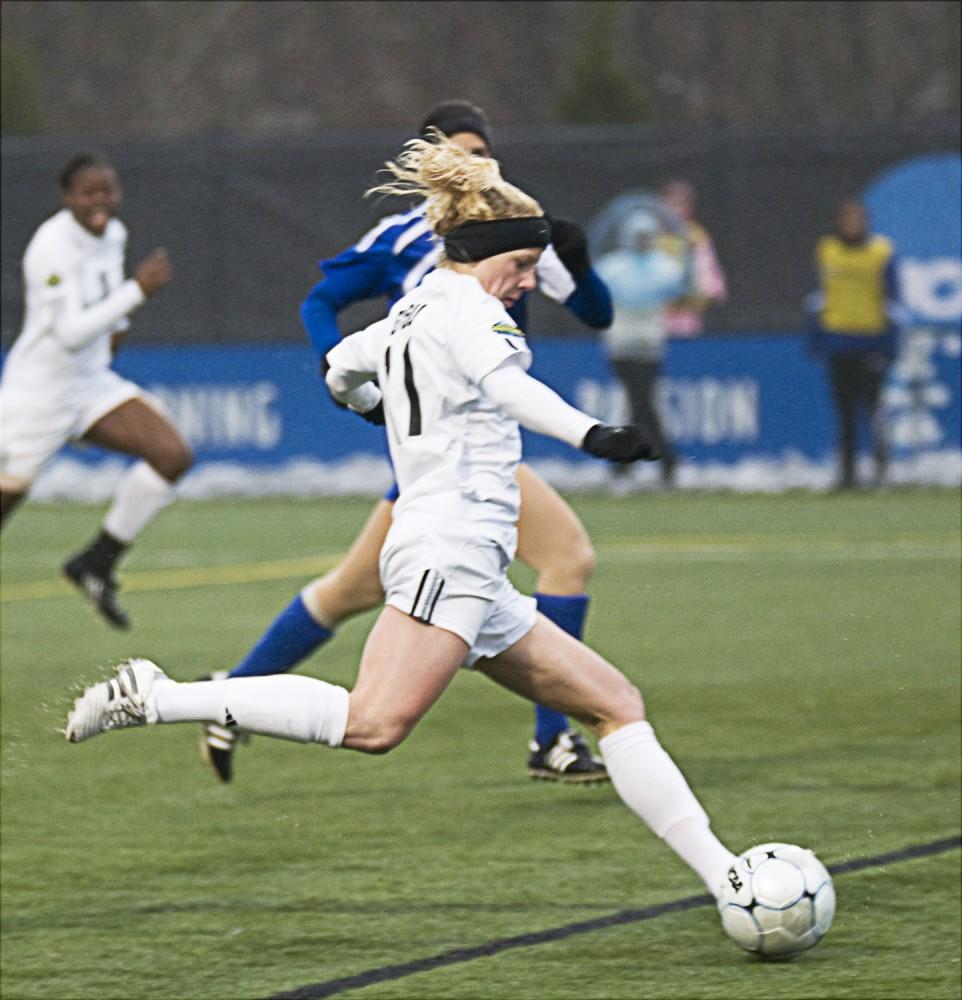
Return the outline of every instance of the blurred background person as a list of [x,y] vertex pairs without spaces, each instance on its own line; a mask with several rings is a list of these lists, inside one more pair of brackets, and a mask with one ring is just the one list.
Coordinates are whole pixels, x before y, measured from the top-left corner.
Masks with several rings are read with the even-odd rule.
[[689,272],[689,285],[682,296],[667,305],[664,318],[667,335],[674,338],[685,338],[699,335],[704,329],[704,314],[711,304],[722,304],[727,298],[727,283],[709,233],[695,218],[696,191],[691,183],[680,179],[666,182],[660,190],[660,196],[665,205],[681,222],[692,256],[692,265]]
[[656,398],[657,382],[664,358],[666,335],[665,308],[668,303],[677,300],[689,285],[692,262],[691,248],[675,220],[670,217],[656,199],[641,194],[633,199],[631,206],[614,232],[611,248],[599,258],[596,268],[609,288],[614,306],[613,322],[603,333],[606,350],[613,369],[628,398],[631,422],[643,428],[661,455],[661,482],[667,488],[673,484],[677,457],[664,432]]
[[174,498],[175,484],[192,465],[191,449],[171,422],[145,398],[144,390],[111,370],[112,351],[129,326],[128,315],[171,281],[173,271],[166,252],[157,248],[138,265],[132,278],[124,279],[127,228],[116,216],[122,197],[116,170],[102,154],[86,151],[73,156],[59,174],[62,208],[38,227],[23,256],[25,311],[22,329],[6,360],[0,391],[0,519],[4,524],[49,459],[70,441],[82,441],[141,459],[123,477],[97,537],[63,566],[63,573],[93,604],[111,626],[129,628],[129,619],[116,600],[115,564],[145,526]]
[[838,427],[838,475],[836,489],[847,490],[857,487],[856,463],[859,425],[863,420],[868,422],[875,465],[872,482],[876,487],[884,482],[888,461],[888,444],[880,407],[884,382],[896,353],[900,311],[895,248],[887,237],[871,233],[867,211],[859,200],[847,199],[838,206],[834,231],[820,238],[815,249],[816,288],[807,301],[812,353],[826,362]]

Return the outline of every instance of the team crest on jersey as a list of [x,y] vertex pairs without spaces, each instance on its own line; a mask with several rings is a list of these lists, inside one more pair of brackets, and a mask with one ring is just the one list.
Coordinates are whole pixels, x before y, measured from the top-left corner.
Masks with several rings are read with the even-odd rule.
[[52,287],[54,287],[60,284],[62,279],[58,274],[51,274],[47,280],[47,284]]
[[516,326],[511,324],[499,322],[494,324],[492,328],[493,332],[506,336],[519,337],[524,338],[524,332]]

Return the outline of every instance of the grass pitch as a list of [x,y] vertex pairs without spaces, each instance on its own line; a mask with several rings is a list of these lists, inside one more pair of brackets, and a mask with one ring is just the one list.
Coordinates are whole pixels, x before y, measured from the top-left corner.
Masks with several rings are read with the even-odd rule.
[[[335,562],[369,512],[368,500],[274,501],[176,505],[154,524],[127,562],[125,601],[135,623],[132,633],[113,633],[56,577],[62,560],[97,529],[100,511],[76,506],[27,506],[4,533],[2,553],[3,998],[259,998],[701,892],[697,879],[622,806],[610,788],[566,788],[529,781],[523,767],[532,711],[478,675],[461,675],[405,746],[380,759],[256,738],[237,754],[235,783],[220,786],[197,757],[198,725],[119,733],[70,747],[58,733],[73,695],[126,655],[147,655],[182,680],[232,665],[304,581]],[[587,637],[641,686],[653,721],[712,815],[717,833],[736,850],[770,839],[812,846],[829,865],[959,833],[959,498],[952,492],[899,492],[886,495],[746,497],[693,495],[574,499],[599,552]],[[960,996],[959,850],[839,875],[836,924],[821,946],[788,964],[762,964],[736,951],[706,906],[462,962],[347,991],[358,998],[947,998]],[[372,616],[351,623],[303,670],[349,686]]]

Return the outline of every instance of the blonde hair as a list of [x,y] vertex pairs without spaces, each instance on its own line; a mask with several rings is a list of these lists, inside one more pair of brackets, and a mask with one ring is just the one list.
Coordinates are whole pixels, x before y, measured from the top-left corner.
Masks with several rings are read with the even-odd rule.
[[497,160],[470,154],[437,130],[432,128],[432,140],[412,139],[405,143],[405,151],[385,166],[395,179],[370,189],[367,194],[423,195],[426,201],[426,217],[435,233],[444,236],[465,223],[537,216],[543,216],[543,211],[537,201],[502,178]]

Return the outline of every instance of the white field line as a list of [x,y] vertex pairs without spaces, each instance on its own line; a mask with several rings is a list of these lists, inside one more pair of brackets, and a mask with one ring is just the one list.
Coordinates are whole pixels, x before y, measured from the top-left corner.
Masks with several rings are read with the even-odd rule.
[[[676,536],[628,537],[607,537],[595,546],[599,560],[617,563],[648,562],[701,563],[710,562],[752,562],[781,560],[804,561],[916,561],[920,560],[959,561],[962,557],[959,535],[918,534],[899,535],[891,539],[854,541],[823,536],[763,536],[753,535],[680,538]],[[326,552],[313,555],[266,561],[135,571],[123,574],[123,584],[125,592],[152,592],[292,579],[304,580],[327,571],[337,564],[342,554]],[[0,604],[65,597],[75,592],[65,581],[57,579],[12,582],[0,588]]]
[[779,559],[810,561],[888,560],[962,560],[959,536],[929,537],[925,538],[906,536],[888,540],[870,540],[854,541],[821,537],[798,538],[747,536],[743,538],[691,539],[677,539],[669,545],[637,538],[607,539],[597,549],[600,559],[613,562],[656,561],[691,562],[746,562]]

